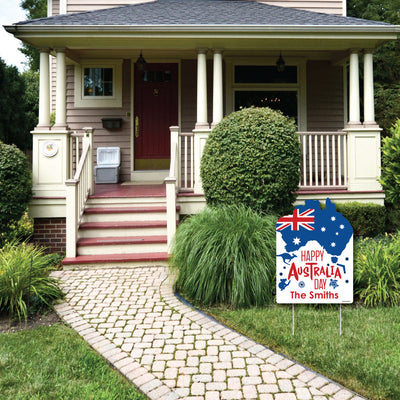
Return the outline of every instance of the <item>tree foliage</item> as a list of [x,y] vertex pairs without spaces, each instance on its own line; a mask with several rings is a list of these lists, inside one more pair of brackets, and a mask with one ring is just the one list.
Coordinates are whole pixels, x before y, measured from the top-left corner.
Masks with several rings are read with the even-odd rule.
[[[23,0],[21,3],[21,8],[27,12],[27,18],[30,19],[42,18],[47,16],[47,0]],[[29,45],[24,43],[20,49],[20,50],[28,59],[28,65],[31,71],[39,71],[39,51],[33,47]]]
[[[383,129],[383,135],[389,134],[390,129],[400,114],[400,40],[396,40],[383,45],[374,52],[374,69],[375,91],[376,117],[377,122]],[[400,9],[398,0],[348,0],[348,16],[374,20],[399,25],[400,23]]]
[[12,66],[7,66],[1,58],[0,61],[0,140],[8,144],[14,144],[23,149],[29,148],[30,138],[29,132],[32,127],[28,126],[28,119],[26,118],[27,106],[25,98],[25,82],[16,67]]

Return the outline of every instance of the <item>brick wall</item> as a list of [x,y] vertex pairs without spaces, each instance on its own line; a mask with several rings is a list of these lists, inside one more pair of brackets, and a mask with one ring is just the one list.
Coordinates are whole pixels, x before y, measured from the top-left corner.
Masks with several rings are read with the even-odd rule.
[[38,244],[47,248],[49,253],[65,253],[66,249],[66,222],[65,218],[34,218],[34,232],[33,241]]

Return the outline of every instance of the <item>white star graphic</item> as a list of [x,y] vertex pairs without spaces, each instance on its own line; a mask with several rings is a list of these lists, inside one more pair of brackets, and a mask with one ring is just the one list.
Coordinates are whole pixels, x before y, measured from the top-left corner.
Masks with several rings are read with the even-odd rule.
[[336,231],[336,235],[339,235],[338,231],[337,233]]
[[321,229],[322,232],[325,232],[326,230],[325,226],[324,228],[323,226]]
[[336,246],[335,242],[332,242],[331,245],[331,247],[335,247]]
[[331,218],[331,221],[335,221],[336,219],[333,215]]
[[344,225],[342,223],[340,226],[340,229],[344,229]]
[[296,245],[300,244],[300,238],[297,237],[293,239],[293,243]]

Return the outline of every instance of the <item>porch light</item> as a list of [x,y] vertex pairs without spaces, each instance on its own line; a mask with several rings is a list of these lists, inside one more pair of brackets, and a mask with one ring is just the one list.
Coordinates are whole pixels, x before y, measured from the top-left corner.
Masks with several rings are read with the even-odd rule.
[[136,66],[139,71],[143,71],[145,68],[146,62],[142,55],[142,51],[140,54],[140,55],[136,61]]
[[278,73],[279,72],[283,72],[285,69],[285,62],[283,58],[282,59],[282,55],[280,52],[280,55],[276,63]]

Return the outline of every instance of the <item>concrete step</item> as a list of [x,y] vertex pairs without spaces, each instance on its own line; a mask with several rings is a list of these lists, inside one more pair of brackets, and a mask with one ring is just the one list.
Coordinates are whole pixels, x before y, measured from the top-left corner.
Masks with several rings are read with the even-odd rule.
[[65,258],[62,263],[63,263],[64,269],[89,268],[103,268],[128,267],[143,266],[166,265],[168,264],[168,252],[156,252],[158,253],[116,254],[108,255],[104,254],[96,255],[79,256],[72,258]]
[[79,239],[77,245],[77,251],[78,255],[92,255],[105,254],[109,255],[116,254],[145,253],[167,252],[167,235],[162,236],[144,236],[122,237],[108,237],[86,238]]
[[143,236],[166,235],[167,224],[165,220],[163,221],[119,221],[97,222],[89,222],[81,223],[79,229],[78,234],[79,238],[113,237],[134,236]]

